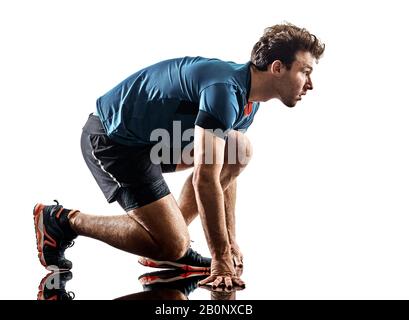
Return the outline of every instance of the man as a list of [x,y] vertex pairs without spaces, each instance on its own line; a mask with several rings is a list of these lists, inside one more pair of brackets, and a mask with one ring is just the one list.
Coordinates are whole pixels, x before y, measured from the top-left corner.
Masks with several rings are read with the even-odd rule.
[[[84,158],[108,202],[118,201],[127,214],[116,216],[96,216],[64,208],[58,204],[49,206],[36,204],[34,213],[39,259],[44,266],[70,269],[72,265],[63,253],[77,235],[92,237],[118,248],[148,258],[141,258],[140,263],[149,266],[171,266],[198,270],[210,267],[210,275],[200,284],[212,284],[213,288],[222,287],[245,286],[234,267],[242,267],[243,257],[235,238],[235,219],[236,179],[245,167],[252,152],[250,141],[243,133],[251,124],[261,102],[276,98],[289,107],[294,107],[308,91],[313,89],[311,78],[313,63],[321,57],[325,47],[317,38],[306,30],[290,24],[279,24],[266,29],[263,35],[253,48],[250,62],[242,64],[198,57],[187,57],[164,61],[136,72],[97,100],[97,113],[90,116],[83,129],[81,145]],[[191,249],[187,226],[199,213],[212,259],[204,258]],[[193,170],[182,190],[179,202],[175,201],[162,176],[162,172],[174,172],[191,166]],[[194,128],[192,144],[187,133]],[[154,144],[162,137],[160,144]]]

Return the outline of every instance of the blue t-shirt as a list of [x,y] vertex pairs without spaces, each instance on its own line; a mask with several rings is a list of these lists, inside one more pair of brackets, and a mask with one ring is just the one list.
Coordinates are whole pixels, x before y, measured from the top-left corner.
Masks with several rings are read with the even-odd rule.
[[[169,132],[171,144],[175,136],[175,128],[183,133],[188,129],[193,129],[195,125],[208,129],[219,129],[226,131],[233,129],[246,131],[259,107],[259,102],[248,102],[251,81],[250,76],[250,62],[243,64],[199,57],[185,57],[163,61],[138,71],[120,83],[97,100],[97,113],[109,137],[116,142],[129,145],[141,145],[153,144],[151,134],[156,129],[164,129]],[[182,141],[182,147],[190,141]]]

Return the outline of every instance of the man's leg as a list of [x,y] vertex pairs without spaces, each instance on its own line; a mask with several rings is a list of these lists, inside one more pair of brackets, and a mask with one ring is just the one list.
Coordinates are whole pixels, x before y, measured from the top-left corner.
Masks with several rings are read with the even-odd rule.
[[65,249],[73,244],[72,240],[81,235],[97,239],[125,251],[158,259],[174,261],[184,256],[184,264],[188,264],[191,260],[185,261],[187,256],[191,254],[188,231],[182,215],[172,195],[169,194],[157,200],[138,208],[129,210],[125,215],[115,216],[102,216],[90,215],[77,211],[67,209],[58,204],[54,205],[37,204],[34,209],[34,220],[36,233],[38,254],[41,263],[48,269],[72,269],[72,264],[64,255]]
[[140,208],[133,209],[129,211],[124,215],[116,216],[100,216],[90,215],[80,212],[75,213],[70,217],[69,221],[72,228],[77,234],[97,239],[122,250],[139,255],[161,260],[177,260],[185,254],[189,246],[189,235],[185,222],[176,202],[172,194],[170,194],[160,199]]

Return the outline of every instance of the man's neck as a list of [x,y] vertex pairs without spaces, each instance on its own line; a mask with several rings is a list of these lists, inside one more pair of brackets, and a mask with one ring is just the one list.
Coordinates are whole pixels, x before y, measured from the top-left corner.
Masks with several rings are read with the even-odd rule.
[[264,102],[277,97],[277,93],[272,89],[274,86],[270,74],[266,71],[259,71],[255,66],[251,65],[250,67],[251,77],[251,85],[249,97],[249,101],[258,102]]

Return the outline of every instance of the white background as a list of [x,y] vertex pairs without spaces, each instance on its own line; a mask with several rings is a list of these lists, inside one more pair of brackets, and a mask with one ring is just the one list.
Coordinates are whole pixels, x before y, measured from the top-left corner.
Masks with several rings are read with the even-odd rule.
[[[408,223],[409,157],[407,32],[409,25],[402,1],[211,1],[85,1],[30,1],[1,1],[0,14],[1,224],[0,240],[1,248],[0,299],[36,299],[38,282],[46,273],[37,260],[31,210],[36,202],[50,203],[56,197],[65,206],[96,214],[120,214],[121,210],[117,204],[108,205],[82,159],[79,141],[82,126],[95,107],[95,100],[127,76],[143,67],[161,60],[185,55],[215,57],[240,63],[248,61],[252,47],[267,26],[286,21],[305,27],[327,43],[326,52],[313,74],[315,88],[295,109],[288,109],[277,101],[263,103],[248,134],[254,144],[254,159],[240,178],[237,210],[238,240],[245,255],[245,271],[242,278],[247,282],[247,289],[236,294],[238,299],[409,299]],[[142,290],[136,277],[150,270],[137,265],[137,258],[91,239],[80,238],[67,255],[74,262],[73,279],[66,286],[81,299],[109,299]],[[208,252],[198,220],[190,228],[195,248],[204,253]],[[177,197],[187,172],[166,176],[170,187]],[[210,293],[198,288],[189,298],[207,299]]]

